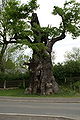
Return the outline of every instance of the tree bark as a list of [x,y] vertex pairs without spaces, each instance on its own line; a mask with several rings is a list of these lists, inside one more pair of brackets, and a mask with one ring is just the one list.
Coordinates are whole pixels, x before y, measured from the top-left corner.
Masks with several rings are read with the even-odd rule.
[[57,93],[59,90],[58,84],[56,82],[52,72],[52,65],[51,58],[51,54],[50,54],[45,50],[43,51],[38,51],[40,52],[33,51],[33,56],[30,62],[29,68],[31,73],[30,80],[30,86],[28,90],[31,90],[26,92],[29,92],[27,93],[38,94],[47,95],[55,93]]
[[0,54],[0,71],[4,73],[5,71],[4,62],[4,58],[3,58],[5,51],[7,47],[7,44],[3,44]]

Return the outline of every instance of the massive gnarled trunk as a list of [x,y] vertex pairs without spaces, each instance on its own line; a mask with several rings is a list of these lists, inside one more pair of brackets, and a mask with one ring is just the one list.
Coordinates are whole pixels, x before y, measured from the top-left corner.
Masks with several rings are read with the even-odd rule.
[[34,50],[33,55],[33,57],[30,63],[31,78],[30,81],[31,79],[30,85],[31,89],[31,93],[38,94],[45,94],[43,95],[48,94],[53,94],[55,91],[55,93],[58,92],[59,88],[58,90],[58,84],[56,82],[52,72],[52,68],[51,55],[46,52],[48,51],[43,51],[42,53],[40,52],[35,52]]
[[43,44],[45,47],[45,49],[40,49],[40,47],[39,47],[37,52],[37,49],[33,49],[33,55],[31,60],[30,61],[29,67],[31,75],[30,73],[30,85],[28,90],[27,88],[27,93],[40,94],[51,94],[56,93],[60,90],[59,89],[57,82],[56,82],[52,72],[52,66],[51,55],[53,44],[58,41],[63,39],[64,37],[65,39],[65,33],[64,29],[62,33],[59,37],[50,39],[48,37],[48,33],[47,35],[44,31],[42,32],[38,29],[36,29],[36,25],[37,26],[41,27],[40,26],[37,15],[36,13],[33,13],[32,16],[31,24],[33,33],[34,33],[34,41],[33,40],[32,44],[35,43],[34,44],[38,43],[38,45],[39,45]]

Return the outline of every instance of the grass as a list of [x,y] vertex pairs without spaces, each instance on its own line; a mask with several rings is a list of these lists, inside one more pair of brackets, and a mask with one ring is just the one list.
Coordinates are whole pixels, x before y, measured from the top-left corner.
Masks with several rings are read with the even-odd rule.
[[0,92],[0,96],[7,96],[20,97],[36,97],[40,95],[28,95],[24,94],[25,90],[26,89],[22,89],[16,88],[18,89],[1,89]]
[[7,96],[20,97],[80,97],[80,93],[73,91],[67,88],[64,89],[62,88],[59,93],[51,95],[25,95],[24,92],[26,90],[22,89],[16,88],[18,89],[1,89],[0,92],[0,96]]
[[24,93],[24,89],[1,89],[0,92],[0,96],[22,96]]

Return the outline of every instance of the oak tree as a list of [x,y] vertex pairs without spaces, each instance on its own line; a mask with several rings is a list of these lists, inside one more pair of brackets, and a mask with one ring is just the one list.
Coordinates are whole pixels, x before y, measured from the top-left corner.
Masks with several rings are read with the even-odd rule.
[[[2,20],[4,24],[2,24],[2,27],[5,29],[2,29],[4,32],[1,31],[0,34],[1,34],[3,38],[3,42],[1,42],[1,44],[5,43],[5,45],[15,42],[16,43],[25,44],[32,48],[33,52],[32,59],[30,59],[30,63],[28,63],[30,72],[31,73],[29,89],[28,93],[33,93],[38,94],[36,93],[43,94],[52,94],[58,92],[59,89],[58,86],[57,82],[56,82],[52,72],[52,67],[51,54],[53,45],[58,41],[62,40],[66,37],[67,33],[69,33],[71,34],[73,38],[77,38],[80,34],[80,25],[79,27],[80,21],[80,3],[75,2],[75,0],[70,0],[69,2],[65,2],[63,9],[57,6],[54,6],[52,14],[54,15],[58,15],[57,14],[61,17],[62,21],[60,24],[59,28],[55,27],[41,27],[38,17],[38,16],[35,10],[36,10],[38,6],[37,4],[37,0],[31,0],[24,5],[20,5],[16,0],[9,0],[5,9],[3,12],[3,16],[4,16]],[[7,30],[9,36],[8,39],[10,40],[6,40],[4,36]]]

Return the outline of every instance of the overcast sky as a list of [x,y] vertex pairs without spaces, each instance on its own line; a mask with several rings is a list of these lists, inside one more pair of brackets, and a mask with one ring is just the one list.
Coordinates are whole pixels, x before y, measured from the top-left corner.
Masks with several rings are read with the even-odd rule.
[[[53,6],[56,5],[60,7],[62,7],[65,1],[66,0],[38,0],[38,4],[40,4],[40,9],[37,10],[37,12],[41,26],[46,26],[50,25],[55,26],[59,26],[59,24],[61,20],[62,19],[58,16],[53,16],[51,13],[53,9]],[[55,60],[56,64],[58,62],[63,62],[64,58],[64,55],[65,51],[70,51],[73,47],[77,47],[80,48],[80,37],[79,37],[75,40],[72,39],[70,35],[67,35],[65,39],[54,44],[56,45],[53,46],[53,50],[54,50],[56,54],[56,58]],[[23,2],[21,3],[26,3],[27,0],[20,0]],[[79,2],[80,2],[80,0],[75,0]]]

